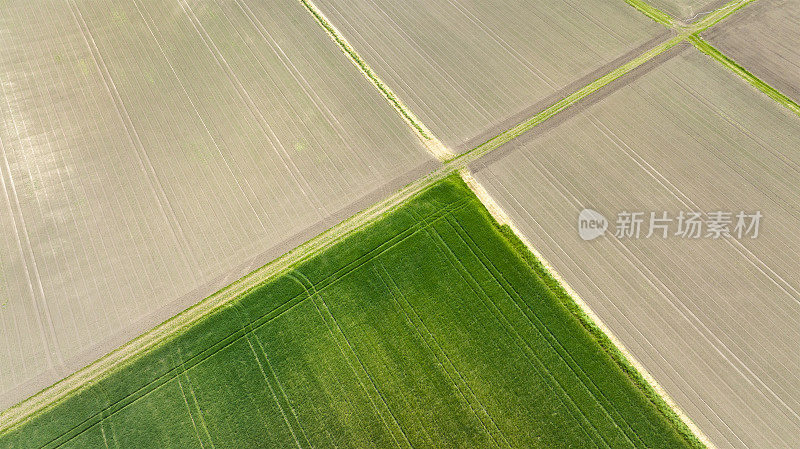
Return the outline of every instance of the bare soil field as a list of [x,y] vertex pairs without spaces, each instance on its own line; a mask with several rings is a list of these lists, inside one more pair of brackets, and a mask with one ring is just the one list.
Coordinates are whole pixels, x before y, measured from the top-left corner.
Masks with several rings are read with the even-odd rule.
[[208,1],[56,1],[1,1],[0,26],[0,246],[0,341],[0,410],[50,384],[329,227],[430,170],[435,164],[417,137],[298,2]]
[[663,11],[671,15],[678,20],[690,19],[713,8],[713,5],[720,2],[715,2],[708,0],[651,0],[646,3]]
[[321,0],[314,3],[366,61],[445,145],[457,152],[468,150],[513,124],[506,120],[521,114],[530,116],[564,96],[558,93],[567,86],[581,87],[601,75],[598,70],[631,52],[640,53],[639,47],[666,33],[665,29],[623,2],[605,0],[589,2],[521,2],[509,0],[487,3],[438,0],[369,2],[349,0]]
[[[548,261],[719,448],[790,447],[800,438],[800,355],[796,350],[800,335],[800,278],[795,267],[800,265],[799,209],[796,180],[800,171],[800,123],[796,116],[702,53],[683,45],[598,92],[589,102],[551,121],[473,164],[475,175]],[[681,238],[674,222],[667,238],[646,237],[648,223],[643,224],[641,237],[615,236],[617,215],[624,212],[663,213],[675,219],[681,211],[743,211],[760,211],[763,217],[758,238]],[[586,207],[598,211],[609,221],[609,229],[602,237],[586,242],[578,233],[578,215]]]
[[796,102],[800,102],[800,2],[783,0],[760,0],[743,9],[729,20],[711,29],[703,35],[708,41],[751,73],[772,86]]

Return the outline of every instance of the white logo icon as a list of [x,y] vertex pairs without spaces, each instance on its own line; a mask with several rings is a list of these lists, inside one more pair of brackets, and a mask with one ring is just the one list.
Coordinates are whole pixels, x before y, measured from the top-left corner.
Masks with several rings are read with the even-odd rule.
[[602,214],[592,209],[583,209],[578,216],[578,229],[580,237],[584,240],[592,240],[604,234],[608,227],[608,222]]

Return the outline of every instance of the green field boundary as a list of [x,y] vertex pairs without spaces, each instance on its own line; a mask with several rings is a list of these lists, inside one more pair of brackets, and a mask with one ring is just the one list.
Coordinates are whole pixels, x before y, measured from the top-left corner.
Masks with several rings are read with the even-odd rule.
[[661,24],[669,28],[674,28],[677,24],[673,18],[669,14],[654,7],[641,0],[624,0],[629,4],[656,22]]
[[757,0],[734,0],[709,13],[702,19],[694,23],[688,24],[682,22],[674,18],[669,14],[647,3],[643,0],[624,0],[630,5],[654,21],[685,35],[703,31],[715,25],[748,4]]
[[630,4],[659,23],[666,25],[671,22],[673,28],[681,33],[695,48],[716,60],[724,66],[731,70],[744,80],[774,100],[800,117],[800,105],[789,97],[751,73],[737,62],[703,39],[700,34],[716,25],[736,12],[756,0],[736,0],[726,4],[692,25],[680,25],[668,15],[640,0],[625,0]]
[[691,30],[691,34],[698,33],[706,30],[717,24],[728,17],[735,12],[756,0],[736,0],[728,3],[709,14],[697,22],[688,26],[682,27],[687,30]]
[[502,132],[476,147],[449,160],[448,163],[463,160],[472,161],[516,138],[562,111],[599,90],[614,81],[677,45],[686,38],[682,35],[678,35],[654,47],[581,88],[577,90],[528,119],[507,130]]
[[756,76],[701,37],[700,34],[716,25],[736,12],[756,0],[738,0],[732,1],[715,10],[694,24],[688,25],[681,24],[665,13],[651,6],[642,0],[624,0],[629,4],[655,21],[662,24],[673,28],[681,34],[697,49],[716,60],[772,99],[796,114],[800,117],[800,105],[790,98]]
[[[265,319],[270,315],[273,317],[282,315],[287,309],[283,308],[287,303],[276,302],[272,305],[277,307],[266,313],[264,308],[247,308],[237,311],[233,308],[233,313],[237,316],[241,315],[246,321],[240,321],[240,325],[233,328],[224,328],[225,332],[218,335],[216,339],[207,341],[210,346],[205,345],[194,347],[190,345],[188,347],[184,347],[191,355],[188,359],[181,355],[180,346],[177,349],[178,358],[170,357],[170,363],[176,359],[177,365],[173,368],[169,368],[173,365],[164,366],[163,374],[161,371],[149,374],[159,376],[155,381],[149,382],[144,386],[135,385],[134,388],[126,390],[128,392],[134,391],[132,400],[123,405],[116,406],[121,400],[118,395],[113,398],[115,402],[109,402],[108,398],[104,401],[100,401],[99,403],[89,402],[76,406],[81,410],[85,407],[90,407],[90,411],[96,411],[91,416],[81,421],[79,425],[71,427],[68,433],[62,433],[57,426],[44,430],[43,441],[50,441],[52,445],[68,443],[91,426],[97,423],[97,420],[101,420],[115,414],[125,407],[144,395],[148,391],[152,391],[160,385],[164,385],[167,381],[166,379],[178,378],[178,385],[183,395],[183,388],[185,387],[180,385],[183,379],[191,389],[191,382],[188,377],[185,377],[186,370],[201,363],[208,355],[207,351],[213,348],[215,352],[220,351],[229,346],[230,339],[235,337],[237,339],[244,337],[247,343],[242,345],[245,352],[252,353],[255,358],[254,372],[261,371],[271,395],[277,403],[277,407],[282,411],[288,407],[291,411],[291,404],[287,403],[275,398],[278,393],[274,388],[282,388],[279,383],[275,384],[277,380],[273,378],[275,374],[269,366],[269,359],[265,353],[261,357],[257,348],[261,348],[261,352],[265,352],[257,335],[252,335],[253,341],[246,335],[270,320]],[[478,213],[471,216],[483,218],[476,221],[484,232],[483,234],[478,234],[478,241],[480,241],[479,235],[486,236],[490,235],[497,239],[497,243],[503,242],[498,247],[506,247],[505,253],[501,252],[501,258],[486,259],[487,255],[483,253],[480,249],[474,246],[476,244],[470,236],[475,234],[460,234],[468,232],[464,228],[459,225],[460,233],[453,227],[455,234],[460,235],[460,241],[469,247],[472,245],[470,250],[476,258],[474,262],[476,266],[482,266],[487,270],[486,274],[491,276],[499,281],[501,278],[503,283],[508,284],[512,292],[518,291],[513,288],[514,281],[510,279],[506,279],[502,274],[498,277],[496,271],[501,269],[501,273],[511,273],[494,264],[500,260],[504,263],[509,260],[513,260],[517,258],[517,248],[513,245],[514,239],[508,239],[506,235],[502,232],[501,226],[497,221],[492,219],[491,213],[487,213],[486,209],[479,199],[472,196],[464,199],[460,196],[446,195],[443,202],[435,201],[430,202],[428,207],[426,207],[428,214],[423,214],[422,217],[431,217],[432,215],[439,214],[441,209],[446,209],[453,211],[462,208],[456,206],[466,203],[472,207],[472,211]],[[300,292],[299,289],[292,292],[297,297],[304,297],[309,299],[317,293],[316,288],[320,286],[320,282],[325,283],[331,276],[336,275],[346,276],[341,271],[349,267],[354,268],[360,266],[360,259],[353,260],[349,257],[344,257],[345,264],[340,266],[335,264],[336,268],[331,271],[327,271],[323,269],[323,275],[316,277],[312,284],[301,272],[295,272],[294,275],[299,275],[304,292]],[[525,257],[520,257],[513,265],[523,269],[515,271],[512,277],[516,276],[517,281],[526,283],[530,280],[540,286],[536,288],[544,287],[541,291],[546,293],[546,302],[553,304],[560,304],[561,298],[557,296],[555,291],[551,290],[551,286],[539,281],[538,274],[532,270],[533,266],[528,264],[529,259]],[[400,222],[405,226],[394,228],[395,232],[391,234],[392,237],[388,239],[384,238],[377,240],[368,240],[373,243],[364,249],[373,249],[366,253],[371,259],[372,251],[383,252],[382,248],[389,247],[393,247],[396,238],[401,238],[409,229],[416,228],[422,223],[428,224],[428,220],[423,219],[413,219],[420,216],[412,213],[403,216],[406,218]],[[595,371],[594,376],[601,376],[605,377],[606,374],[620,380],[619,385],[625,385],[624,390],[629,394],[634,392],[631,390],[638,390],[636,384],[628,383],[625,374],[617,371],[616,361],[611,357],[604,362],[606,368],[601,371]],[[572,327],[565,328],[568,332],[563,333],[562,337],[569,339],[576,336],[584,340],[587,336],[589,341],[596,342],[595,337],[590,333],[584,333],[581,328],[584,324],[566,318],[573,313],[565,309],[560,309],[567,313],[563,315],[559,315],[558,323],[570,322]],[[685,447],[683,441],[688,443],[678,429],[672,428],[668,430],[670,441],[681,442],[681,444],[669,447]],[[448,184],[456,187],[464,194],[463,190],[467,190],[466,186],[460,187],[453,182],[459,179],[456,175],[451,175],[452,179],[445,179],[444,184]],[[636,397],[635,403],[638,408],[644,404],[643,400],[648,401],[647,396],[641,396],[642,391],[636,391],[634,396]],[[661,422],[655,427],[648,427],[648,429],[672,427],[670,422],[662,422],[661,418],[649,422],[656,423]],[[627,414],[620,409],[614,409],[612,406],[610,414],[616,412],[618,417],[620,413],[629,417],[635,417],[636,408],[633,409],[633,415]],[[647,415],[657,419],[660,411],[651,409],[648,403],[647,411]],[[302,444],[296,439],[300,438],[292,430],[292,424],[287,423],[288,431],[295,439],[298,446]],[[67,435],[62,439],[50,439],[54,429],[61,435]],[[116,391],[113,383],[99,387],[102,389],[107,387],[109,391]],[[633,427],[628,424],[623,416],[621,424],[626,427],[633,432]],[[195,338],[198,334],[192,334],[188,336],[184,334],[177,338],[191,339]],[[24,441],[25,437],[21,435],[16,439],[8,438],[12,445],[14,441]],[[522,289],[528,293],[527,298],[536,297],[536,295],[531,296],[530,293],[540,291],[535,289],[533,291]],[[599,347],[592,345],[593,349],[591,351],[592,354],[598,354]],[[347,340],[346,336],[342,335],[344,345],[351,345]],[[506,324],[500,327],[507,330],[506,325],[511,326],[511,322],[505,321]],[[332,326],[338,326],[335,319],[331,316]],[[327,308],[323,300],[319,299],[319,304],[323,307]],[[68,426],[72,425],[75,421],[67,421],[64,423]],[[254,315],[250,315],[244,310],[249,310],[256,313]],[[206,322],[205,326],[213,326],[213,322]],[[442,214],[445,217],[449,217],[450,211]],[[92,407],[97,406],[104,408],[101,410],[97,410]],[[191,405],[187,405],[190,409],[187,413],[192,414]],[[479,251],[484,256],[474,253],[475,250]],[[479,281],[475,278],[471,278],[473,283]],[[510,305],[516,301],[512,297]],[[620,418],[611,416],[612,419],[617,420]],[[442,183],[440,183],[433,187],[438,188]],[[357,361],[358,356],[354,353],[353,355]],[[489,245],[491,249],[498,245]],[[502,312],[498,309],[497,311],[502,317]],[[459,223],[459,220],[454,219],[454,223]],[[458,270],[459,268],[454,265],[453,269]],[[591,374],[584,373],[585,376],[592,376]],[[463,266],[461,266],[462,271],[467,269]],[[137,363],[141,360],[136,360],[131,363]],[[502,291],[510,291],[503,287]],[[525,307],[522,303],[517,307]],[[535,257],[535,251],[530,257]],[[235,329],[235,333],[229,334],[229,333]],[[696,447],[690,444],[686,444],[690,447]],[[633,436],[639,435],[634,431]],[[531,303],[527,307],[534,307]],[[606,401],[610,400],[610,397],[606,397]],[[448,245],[448,243],[442,241],[443,244]],[[263,392],[267,394],[266,387]],[[280,417],[275,418],[280,422]],[[620,430],[622,433],[627,432],[624,430]],[[551,338],[557,338],[551,334]],[[202,438],[200,444],[204,444]],[[309,283],[302,282],[304,279]],[[265,370],[270,373],[266,375]],[[177,401],[181,400],[179,395]],[[452,257],[456,256],[451,252]],[[249,344],[249,351],[246,349]],[[587,384],[584,387],[590,388]],[[553,293],[552,298],[549,293]],[[419,299],[424,302],[424,298]],[[516,338],[521,338],[518,334]],[[564,363],[569,363],[566,359]],[[599,388],[596,384],[594,388]],[[324,261],[321,265],[325,266]],[[43,427],[47,428],[46,423]],[[252,347],[257,344],[256,348]],[[557,350],[554,346],[552,349]],[[102,393],[100,396],[105,397]],[[527,312],[523,312],[527,316]],[[127,368],[131,368],[129,364]],[[76,407],[73,403],[72,407]],[[609,409],[605,409],[607,413]],[[201,438],[199,434],[197,438]],[[451,189],[448,192],[455,190]],[[187,400],[184,395],[184,400]],[[588,393],[593,396],[591,392]],[[302,426],[300,430],[302,433]],[[599,401],[600,399],[594,398]]]
[[800,105],[767,83],[757,77],[696,34],[687,38],[697,49],[716,60],[753,86],[771,98],[796,114],[800,117]]
[[340,48],[359,69],[375,86],[413,128],[426,140],[433,140],[432,134],[398,98],[394,92],[385,84],[360,56],[343,36],[311,1],[307,0],[299,0],[302,5],[311,13],[320,26],[325,29],[328,34]]
[[578,303],[559,280],[551,272],[536,255],[535,256],[510,225],[494,223],[517,252],[528,264],[549,289],[576,318],[635,385],[644,393],[647,398],[693,448],[698,449],[704,449],[708,447],[688,425],[684,420],[644,376],[640,370],[635,367],[628,357],[595,321]]

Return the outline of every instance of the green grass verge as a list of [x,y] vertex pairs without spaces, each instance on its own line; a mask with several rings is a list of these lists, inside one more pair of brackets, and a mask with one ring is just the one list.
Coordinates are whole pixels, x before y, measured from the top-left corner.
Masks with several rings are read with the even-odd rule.
[[406,120],[410,124],[418,131],[423,138],[431,141],[432,138],[425,129],[418,121],[399,100],[391,89],[381,80],[352,47],[336,30],[333,26],[309,0],[299,0],[302,5],[312,14],[315,19],[326,31],[329,35],[359,68],[362,72],[381,92],[392,104],[395,108]]
[[505,237],[528,264],[562,303],[579,321],[582,325],[617,364],[629,378],[645,395],[648,399],[681,434],[691,447],[701,449],[706,447],[689,428],[677,414],[658,393],[611,340],[583,309],[579,306],[562,285],[549,271],[529,250],[509,226],[503,225],[500,229]]
[[667,51],[684,40],[685,36],[678,35],[654,47],[574,92],[543,110],[527,120],[495,136],[473,149],[446,161],[448,163],[456,163],[461,160],[467,160],[472,161],[514,139],[586,97],[596,92],[605,86],[635,69],[650,60]]
[[743,7],[756,0],[734,0],[724,5],[702,19],[686,28],[692,34],[701,32],[715,25]]
[[124,363],[118,369],[0,433],[0,447],[268,447],[585,447],[589,446],[669,448],[698,447],[658,407],[595,334],[571,308],[571,301],[551,285],[533,258],[506,229],[499,226],[456,174],[438,183],[359,232],[209,314],[173,337]]
[[689,36],[690,42],[699,50],[715,59],[734,72],[743,79],[771,98],[796,114],[800,116],[800,107],[797,103],[757,77],[718,50],[709,43],[696,35]]
[[624,0],[629,4],[656,22],[670,28],[675,27],[675,23],[670,15],[652,6],[641,0]]
[[756,0],[734,0],[713,11],[712,12],[693,24],[685,25],[677,21],[668,14],[650,5],[642,0],[624,0],[629,4],[656,22],[669,28],[673,28],[684,36],[703,31],[715,25],[743,7]]

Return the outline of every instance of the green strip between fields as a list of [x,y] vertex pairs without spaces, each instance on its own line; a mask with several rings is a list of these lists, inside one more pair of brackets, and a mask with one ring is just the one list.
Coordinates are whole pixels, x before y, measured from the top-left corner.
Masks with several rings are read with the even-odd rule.
[[652,6],[641,0],[624,0],[630,5],[656,22],[670,28],[674,28],[677,24],[670,15],[663,11]]
[[697,49],[716,60],[762,92],[799,116],[800,116],[800,105],[779,91],[757,77],[751,73],[697,35],[692,35],[688,39]]
[[684,40],[686,36],[678,35],[666,41],[590,83],[540,112],[529,119],[499,134],[473,149],[451,159],[447,162],[466,160],[472,161],[514,139],[586,97],[598,91],[603,87],[670,49]]
[[302,5],[310,12],[315,19],[326,31],[329,35],[359,68],[362,72],[382,93],[411,125],[427,140],[431,140],[432,138],[425,128],[404,105],[400,101],[394,93],[375,73],[345,39],[339,34],[335,28],[309,0],[299,0]]
[[656,22],[665,26],[676,30],[684,34],[689,34],[703,31],[715,25],[743,7],[756,0],[734,0],[713,11],[705,17],[697,22],[692,24],[686,25],[677,20],[667,13],[650,5],[642,0],[624,0],[630,5]]
[[595,338],[598,343],[665,417],[679,432],[693,448],[703,449],[707,447],[664,399],[632,364],[622,352],[584,310],[577,303],[561,284],[529,249],[525,244],[516,234],[509,225],[496,225],[520,255],[564,305],[580,322],[585,329]]

